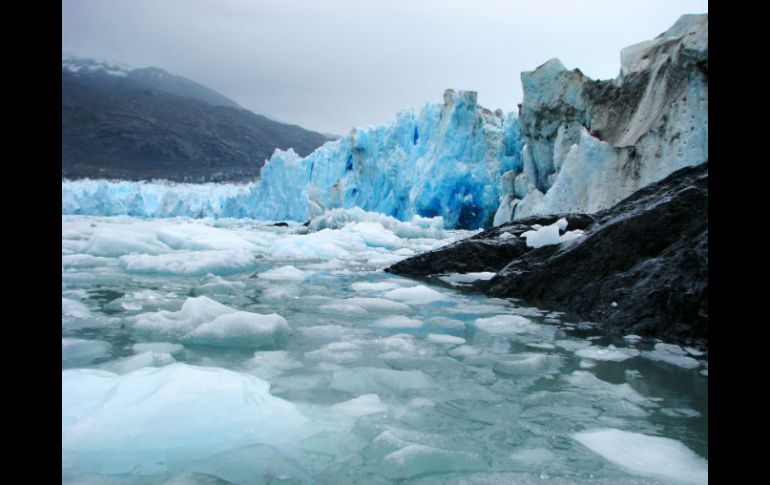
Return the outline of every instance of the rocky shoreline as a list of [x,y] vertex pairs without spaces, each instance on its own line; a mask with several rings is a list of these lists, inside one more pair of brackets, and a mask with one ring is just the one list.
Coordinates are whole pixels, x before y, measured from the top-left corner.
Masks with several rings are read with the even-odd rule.
[[[404,260],[387,268],[388,272],[408,277],[421,278],[450,273],[495,272],[493,279],[475,282],[472,288],[492,297],[515,298],[548,310],[567,312],[598,324],[611,335],[633,334],[704,348],[708,347],[708,162],[697,166],[680,169],[662,180],[644,187],[612,207],[591,215],[575,214],[528,218],[500,225],[454,244]],[[582,229],[585,235],[571,241],[534,248],[527,246],[523,233],[554,222],[562,218],[567,220],[567,230]]]

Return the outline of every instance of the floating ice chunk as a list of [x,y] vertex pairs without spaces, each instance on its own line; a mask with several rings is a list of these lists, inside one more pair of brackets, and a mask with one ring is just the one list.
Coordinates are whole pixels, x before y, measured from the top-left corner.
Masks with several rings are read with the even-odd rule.
[[695,359],[686,355],[686,351],[677,345],[661,343],[656,343],[653,351],[644,351],[641,353],[642,357],[651,360],[664,362],[688,369],[693,369],[700,366],[699,362]]
[[350,286],[357,292],[377,292],[390,290],[395,289],[400,287],[400,285],[392,282],[356,282]]
[[110,258],[93,256],[89,254],[71,254],[62,256],[62,266],[68,268],[90,268],[107,265],[111,260]]
[[704,355],[704,352],[700,350],[696,349],[692,347],[684,347],[685,351],[692,356],[697,357]]
[[575,355],[582,358],[603,361],[609,361],[620,362],[640,355],[639,350],[628,348],[616,348],[611,345],[606,348],[592,347],[583,348],[576,351]]
[[323,214],[312,219],[308,226],[311,231],[319,231],[325,229],[339,229],[362,222],[376,223],[401,238],[428,238],[439,239],[443,237],[443,231],[444,221],[442,217],[427,218],[415,216],[408,223],[377,212],[369,212],[357,207],[349,209],[336,208],[327,211]]
[[592,346],[592,342],[588,341],[572,340],[558,340],[554,342],[555,345],[568,351],[572,351],[572,352]]
[[372,298],[354,297],[345,299],[344,302],[349,304],[353,304],[372,312],[403,313],[411,312],[412,309],[408,305],[387,299],[377,298]]
[[459,358],[464,358],[476,356],[480,354],[481,350],[475,347],[468,345],[462,345],[448,351],[448,353],[454,357]]
[[683,348],[677,345],[673,344],[660,343],[656,343],[654,347],[656,351],[664,352],[677,355],[686,355],[687,353]]
[[541,342],[539,343],[527,343],[527,346],[533,348],[549,350],[553,350],[556,349],[555,345],[545,342]]
[[259,274],[258,278],[271,281],[283,281],[302,282],[307,277],[307,273],[299,269],[292,265],[288,265],[273,269]]
[[437,334],[431,333],[427,335],[426,339],[431,342],[440,344],[455,345],[461,345],[466,343],[466,340],[463,338],[450,335],[442,334]]
[[508,232],[503,231],[498,237],[499,240],[503,240],[514,239],[517,237],[512,234]]
[[361,236],[367,246],[374,247],[381,247],[389,249],[397,249],[401,244],[400,239],[390,231],[385,228],[378,222],[361,222],[348,225],[346,229],[354,234]]
[[643,339],[640,336],[631,334],[632,335],[626,335],[622,338],[627,341],[631,344],[634,344],[639,342]]
[[386,317],[376,320],[372,325],[376,327],[387,328],[418,328],[423,326],[423,322],[419,320],[400,315]]
[[293,357],[286,351],[256,351],[253,357],[244,363],[249,372],[261,378],[270,379],[287,371],[303,367],[302,363]]
[[497,315],[497,316],[486,318],[479,318],[474,321],[474,325],[478,328],[490,334],[503,335],[512,335],[535,331],[537,330],[537,326],[528,319],[518,315]]
[[205,296],[189,298],[182,304],[180,311],[174,312],[163,310],[158,312],[141,314],[135,317],[135,328],[142,333],[164,338],[179,339],[203,323],[212,321],[222,315],[236,312],[237,311]]
[[301,327],[297,329],[303,336],[305,338],[313,340],[328,341],[338,342],[353,337],[362,336],[371,332],[369,330],[347,327],[339,325],[315,325],[317,326]]
[[357,362],[363,359],[364,355],[362,347],[358,344],[353,342],[332,342],[316,350],[308,352],[304,354],[306,360],[313,361],[324,361],[342,365]]
[[708,483],[708,462],[696,454],[680,442],[672,439],[647,435],[614,429],[599,429],[574,433],[571,437],[602,457],[630,473],[642,476],[682,483],[702,485]]
[[453,285],[469,284],[478,281],[487,281],[494,277],[497,274],[493,272],[474,272],[470,273],[453,273],[449,275],[439,277],[441,280]]
[[213,321],[204,323],[183,337],[182,341],[188,343],[217,346],[234,347],[269,347],[278,345],[284,340],[289,331],[288,322],[282,317],[275,313],[267,315],[239,311],[219,316]]
[[177,225],[167,225],[156,232],[158,239],[172,249],[201,250],[239,250],[254,251],[257,247],[252,243],[247,241],[230,231],[198,223],[189,223]]
[[580,368],[586,369],[588,368],[592,368],[596,366],[596,362],[595,362],[591,360],[585,360],[581,359],[579,363]]
[[637,370],[630,369],[626,369],[624,372],[626,378],[629,379],[639,379],[643,377],[641,373]]
[[184,348],[183,345],[164,342],[150,342],[146,343],[136,343],[132,346],[132,350],[137,354],[145,352],[167,353],[174,354],[181,352]]
[[423,285],[417,285],[417,286],[406,288],[400,288],[389,291],[383,295],[387,298],[403,302],[407,304],[428,304],[434,302],[450,299],[447,296],[433,289]]
[[207,274],[206,277],[205,282],[201,284],[198,288],[204,290],[236,290],[245,288],[246,284],[241,281],[230,281],[218,276],[211,274]]
[[298,285],[284,285],[280,286],[277,286],[266,288],[262,294],[262,300],[280,301],[293,298],[297,298],[300,294],[301,290]]
[[399,393],[432,388],[436,385],[423,372],[418,370],[403,371],[381,368],[359,367],[334,371],[329,388],[358,394],[375,392],[379,393],[386,391]]
[[104,229],[100,229],[95,232],[86,244],[83,250],[86,253],[97,256],[117,256],[126,255],[130,253],[157,254],[168,252],[170,249],[167,245],[157,239],[154,235],[120,228],[111,227]]
[[354,316],[367,316],[369,313],[366,309],[359,305],[345,301],[340,301],[338,302],[325,304],[320,306],[318,310],[323,313],[327,313],[339,315]]
[[632,388],[627,383],[619,384],[612,384],[602,380],[587,371],[575,371],[571,374],[564,376],[564,378],[571,386],[582,389],[585,392],[605,397],[609,400],[614,400],[623,399],[631,403],[642,406],[653,407],[657,406],[651,400],[643,396]]
[[556,372],[561,364],[561,359],[559,356],[533,353],[522,353],[507,356],[503,359],[496,361],[493,366],[493,370],[498,373],[506,375],[525,376]]
[[171,364],[175,362],[175,360],[170,353],[163,352],[146,351],[138,354],[102,364],[100,367],[105,370],[119,374],[123,374],[147,367],[159,367]]
[[488,464],[476,453],[438,448],[419,444],[410,444],[385,456],[382,461],[393,465],[397,468],[390,470],[385,470],[384,474],[392,478],[406,478],[429,473],[437,473],[459,471],[481,470],[487,468]]
[[377,394],[366,394],[344,402],[333,405],[331,409],[343,412],[356,417],[385,412],[388,410],[388,406],[381,402]]
[[204,275],[208,273],[223,275],[251,270],[255,264],[255,259],[253,253],[246,251],[216,250],[209,250],[205,251],[180,251],[172,253],[155,255],[143,254],[131,254],[119,257],[127,272],[140,273],[174,274],[189,275]]
[[91,316],[91,312],[86,305],[80,302],[70,299],[66,298],[62,298],[62,316],[68,317],[79,318],[88,318]]
[[693,409],[687,408],[664,408],[659,410],[664,414],[670,417],[681,418],[696,418],[701,416],[701,413]]
[[197,367],[178,363],[158,368],[143,368],[121,376],[104,371],[85,369],[62,371],[62,453],[69,465],[110,474],[127,473],[140,466],[157,461],[159,450],[163,450],[164,461],[178,463],[257,442],[269,443],[276,448],[297,442],[311,432],[308,428],[308,421],[291,403],[270,395],[268,383],[255,377],[223,369]]
[[432,473],[443,473],[455,471],[465,471],[485,469],[489,465],[476,453],[462,448],[466,447],[450,437],[394,428],[389,428],[378,435],[362,453],[367,461],[367,468],[392,479],[399,478],[405,478]]
[[75,338],[62,338],[62,364],[71,365],[84,365],[93,362],[95,359],[109,355],[112,346],[108,342],[96,340],[90,340]]

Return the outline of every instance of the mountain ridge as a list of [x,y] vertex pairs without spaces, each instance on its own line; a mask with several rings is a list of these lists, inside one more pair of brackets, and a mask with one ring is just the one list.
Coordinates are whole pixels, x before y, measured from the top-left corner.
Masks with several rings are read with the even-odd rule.
[[295,125],[278,122],[240,107],[236,102],[196,82],[154,67],[131,69],[122,64],[86,59],[62,58],[62,177],[70,179],[93,178],[136,180],[164,179],[177,182],[244,181],[256,180],[266,159],[270,158],[275,150],[293,148],[296,152],[307,155],[331,138]]

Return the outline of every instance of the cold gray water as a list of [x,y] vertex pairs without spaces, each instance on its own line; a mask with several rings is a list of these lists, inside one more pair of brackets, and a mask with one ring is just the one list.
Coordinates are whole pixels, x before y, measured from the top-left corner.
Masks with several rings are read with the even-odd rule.
[[382,216],[358,216],[312,232],[303,226],[276,227],[255,220],[62,216],[62,470],[64,483],[91,484],[377,484],[381,483],[456,484],[703,484],[708,478],[708,370],[699,350],[628,336],[610,341],[589,322],[464,291],[464,285],[492,274],[446,275],[436,285],[394,276],[382,270],[394,262],[474,234],[468,231],[447,231],[428,219],[405,224]]

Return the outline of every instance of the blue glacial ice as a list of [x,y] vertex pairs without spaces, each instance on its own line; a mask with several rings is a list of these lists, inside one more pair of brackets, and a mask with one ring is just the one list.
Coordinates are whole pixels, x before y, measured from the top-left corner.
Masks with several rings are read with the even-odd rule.
[[499,111],[493,112],[478,105],[476,92],[446,90],[443,104],[428,104],[418,114],[408,111],[399,112],[394,123],[352,130],[350,135],[324,145],[305,158],[301,158],[292,150],[276,152],[263,168],[260,181],[247,185],[207,184],[203,185],[94,180],[62,181],[62,214],[95,215],[127,215],[143,217],[211,217],[252,218],[264,220],[287,220],[303,222],[337,208],[358,208],[387,215],[402,221],[412,220],[416,216],[426,218],[442,216],[446,227],[477,228],[490,224],[500,201],[502,173],[510,171],[521,172],[521,151],[523,143],[517,118]]

